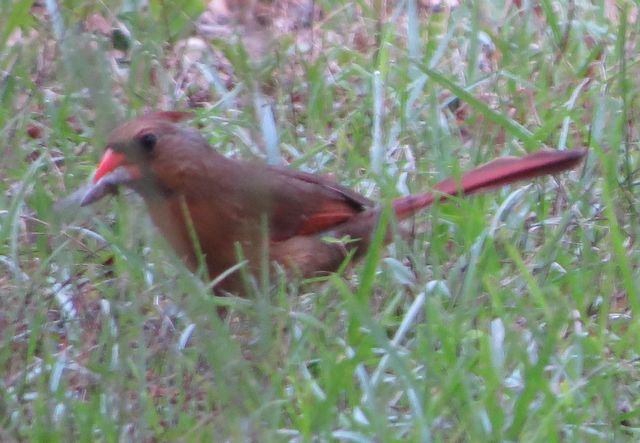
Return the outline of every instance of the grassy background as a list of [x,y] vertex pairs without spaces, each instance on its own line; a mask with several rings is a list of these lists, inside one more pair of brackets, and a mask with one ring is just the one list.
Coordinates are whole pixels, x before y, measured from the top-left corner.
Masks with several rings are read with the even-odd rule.
[[[5,441],[513,441],[637,441],[640,429],[638,335],[638,254],[637,139],[638,55],[637,6],[631,2],[592,1],[541,2],[498,1],[454,3],[322,0],[270,2],[213,2],[208,6],[196,0],[86,3],[73,0],[36,4],[23,0],[0,0],[0,376],[0,440]],[[311,171],[334,174],[339,181],[379,200],[427,188],[440,179],[500,155],[518,155],[544,147],[589,147],[588,160],[577,171],[438,206],[416,218],[416,238],[373,250],[353,273],[332,276],[324,283],[264,281],[245,299],[212,298],[206,284],[185,270],[153,229],[138,198],[128,193],[87,209],[54,204],[86,182],[100,156],[106,135],[117,122],[151,109],[190,109],[213,146],[231,157],[258,157]],[[232,307],[226,324],[215,315],[221,303]]]

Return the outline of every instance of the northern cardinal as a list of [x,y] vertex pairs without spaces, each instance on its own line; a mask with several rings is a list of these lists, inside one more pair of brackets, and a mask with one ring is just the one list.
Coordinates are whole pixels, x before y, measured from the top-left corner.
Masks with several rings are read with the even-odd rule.
[[[93,184],[82,199],[81,205],[88,205],[115,191],[119,185],[128,185],[144,198],[153,222],[192,271],[197,267],[198,249],[203,255],[211,278],[217,277],[238,263],[238,244],[252,274],[258,272],[265,244],[270,261],[278,263],[290,272],[306,277],[337,270],[351,250],[356,258],[366,251],[382,209],[365,197],[324,177],[289,169],[227,158],[213,150],[197,130],[177,124],[192,114],[177,112],[154,112],[134,119],[115,129],[110,135],[106,151],[93,179]],[[520,158],[508,157],[497,159],[464,174],[459,179],[449,178],[437,184],[434,191],[400,198],[391,203],[396,219],[402,220],[438,200],[453,195],[465,195],[517,181],[560,172],[576,166],[587,153],[584,149],[563,151],[544,150]],[[242,292],[242,280],[236,271],[223,279],[218,289],[238,293]],[[346,242],[327,241],[327,237],[352,239]],[[263,241],[267,232],[268,243]]]

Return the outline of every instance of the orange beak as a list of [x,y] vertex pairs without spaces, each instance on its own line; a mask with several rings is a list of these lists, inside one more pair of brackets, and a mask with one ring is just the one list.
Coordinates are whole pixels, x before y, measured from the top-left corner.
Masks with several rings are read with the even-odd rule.
[[108,147],[92,180],[92,184],[87,190],[81,200],[81,206],[85,206],[91,204],[107,195],[116,193],[120,185],[130,183],[141,178],[142,174],[138,167],[127,162],[125,155],[117,152]]
[[125,164],[125,155],[114,151],[110,148],[108,148],[105,153],[97,169],[93,179],[93,183],[95,183],[101,178],[107,174],[114,171],[117,168]]

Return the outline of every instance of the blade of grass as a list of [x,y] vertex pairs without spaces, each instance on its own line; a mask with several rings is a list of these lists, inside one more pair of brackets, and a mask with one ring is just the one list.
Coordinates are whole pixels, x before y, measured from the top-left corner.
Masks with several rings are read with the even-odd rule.
[[523,142],[528,151],[540,145],[535,138],[533,133],[519,123],[498,112],[491,109],[486,103],[472,95],[464,88],[458,85],[443,75],[421,63],[417,63],[421,70],[437,83],[443,87],[449,90],[489,120],[501,126],[505,131]]

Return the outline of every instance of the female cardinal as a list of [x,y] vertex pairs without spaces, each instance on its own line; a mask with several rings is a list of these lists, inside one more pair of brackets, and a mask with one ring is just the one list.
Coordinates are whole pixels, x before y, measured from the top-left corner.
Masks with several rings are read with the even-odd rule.
[[[210,277],[215,278],[238,263],[238,244],[252,274],[257,273],[266,244],[269,259],[290,271],[305,277],[335,271],[351,251],[357,257],[366,251],[382,209],[367,198],[324,177],[285,168],[229,159],[213,150],[197,130],[179,125],[179,121],[190,117],[191,113],[171,112],[154,112],[134,119],[115,129],[110,135],[106,151],[93,179],[93,184],[81,201],[83,206],[94,202],[123,185],[129,186],[143,197],[153,221],[188,267],[195,270],[199,251],[204,256]],[[468,172],[458,179],[448,178],[436,185],[434,191],[400,198],[392,203],[393,212],[399,221],[449,195],[464,195],[517,181],[559,172],[576,166],[586,154],[584,149],[567,151],[544,150],[520,158],[508,157],[495,160]],[[234,292],[242,292],[242,282],[236,271],[223,279],[217,289]],[[327,241],[327,237],[348,238],[347,242]]]

